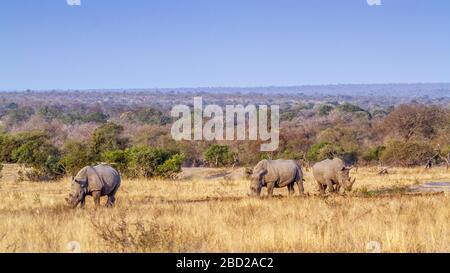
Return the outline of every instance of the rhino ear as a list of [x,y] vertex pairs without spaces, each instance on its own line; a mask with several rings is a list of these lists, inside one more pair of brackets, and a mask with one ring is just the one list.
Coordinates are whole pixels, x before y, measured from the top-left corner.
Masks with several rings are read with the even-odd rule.
[[75,179],[74,180],[74,181],[82,186],[82,187],[86,185],[87,183],[87,181],[83,181]]
[[260,177],[266,175],[268,172],[266,169],[261,171],[258,173],[259,178]]

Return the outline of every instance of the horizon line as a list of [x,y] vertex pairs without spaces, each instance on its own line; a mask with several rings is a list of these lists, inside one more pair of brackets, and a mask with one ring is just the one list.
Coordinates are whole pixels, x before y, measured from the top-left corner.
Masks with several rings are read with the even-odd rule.
[[117,90],[123,91],[150,90],[154,91],[163,90],[169,90],[171,89],[176,90],[199,89],[234,89],[238,88],[243,89],[268,88],[286,88],[309,87],[318,87],[341,86],[361,86],[394,85],[437,85],[441,84],[445,85],[450,84],[450,80],[449,82],[397,82],[375,83],[338,83],[316,84],[309,84],[287,85],[267,85],[231,86],[206,86],[184,87],[112,87],[90,88],[29,88],[23,89],[19,88],[15,89],[9,88],[0,88],[0,92],[24,92],[37,91],[37,92],[54,91],[119,91]]

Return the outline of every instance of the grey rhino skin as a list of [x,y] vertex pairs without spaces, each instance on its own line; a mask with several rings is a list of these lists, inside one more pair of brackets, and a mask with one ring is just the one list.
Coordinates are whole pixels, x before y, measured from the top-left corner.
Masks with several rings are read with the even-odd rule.
[[[351,167],[347,167],[344,162],[344,161],[339,158],[333,158],[332,160],[326,159],[313,165],[312,172],[313,170],[313,175],[317,183],[318,183],[321,194],[325,194],[326,189],[328,188],[330,192],[338,192],[341,187],[346,191],[351,191],[352,187],[356,180],[356,179],[351,180],[349,173]],[[336,188],[333,186],[336,185]]]
[[106,164],[102,164],[95,166],[87,166],[81,169],[78,173],[72,180],[72,187],[71,192],[66,200],[74,209],[79,203],[82,208],[85,206],[85,199],[87,195],[93,196],[96,207],[100,204],[100,197],[107,195],[108,199],[106,206],[109,207],[113,206],[115,201],[115,195],[121,183],[121,178],[118,172],[110,166]]
[[300,165],[295,160],[284,160],[281,159],[277,160],[261,160],[254,168],[251,175],[250,192],[250,196],[260,196],[262,187],[267,187],[269,198],[273,196],[273,189],[278,188],[287,187],[290,195],[294,194],[294,184],[298,185],[301,196],[304,192],[303,181],[303,173]]

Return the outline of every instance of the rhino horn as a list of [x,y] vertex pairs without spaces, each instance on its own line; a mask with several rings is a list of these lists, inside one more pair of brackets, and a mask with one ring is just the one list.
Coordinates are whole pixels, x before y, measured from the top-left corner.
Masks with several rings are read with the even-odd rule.
[[344,166],[342,169],[342,171],[349,171],[354,167],[352,166]]

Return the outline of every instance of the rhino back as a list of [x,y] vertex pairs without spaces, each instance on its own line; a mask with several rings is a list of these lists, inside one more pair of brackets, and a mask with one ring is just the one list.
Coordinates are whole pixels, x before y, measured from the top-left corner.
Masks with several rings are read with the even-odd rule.
[[330,179],[335,180],[336,178],[337,172],[342,169],[345,165],[343,161],[342,160],[338,158],[334,158],[333,160],[327,159],[326,159],[315,164],[314,163],[313,170],[313,175],[318,182],[325,182],[325,181]]
[[101,164],[94,167],[94,168],[100,179],[103,186],[102,187],[102,194],[108,194],[114,190],[114,189],[120,185],[121,181],[120,175],[119,174],[115,169],[108,165],[104,164]]
[[271,180],[270,182],[278,181],[279,185],[282,186],[287,183],[291,183],[294,179],[295,180],[301,171],[300,167],[296,161],[290,160],[269,160],[268,165],[270,166],[268,175],[266,177]]

